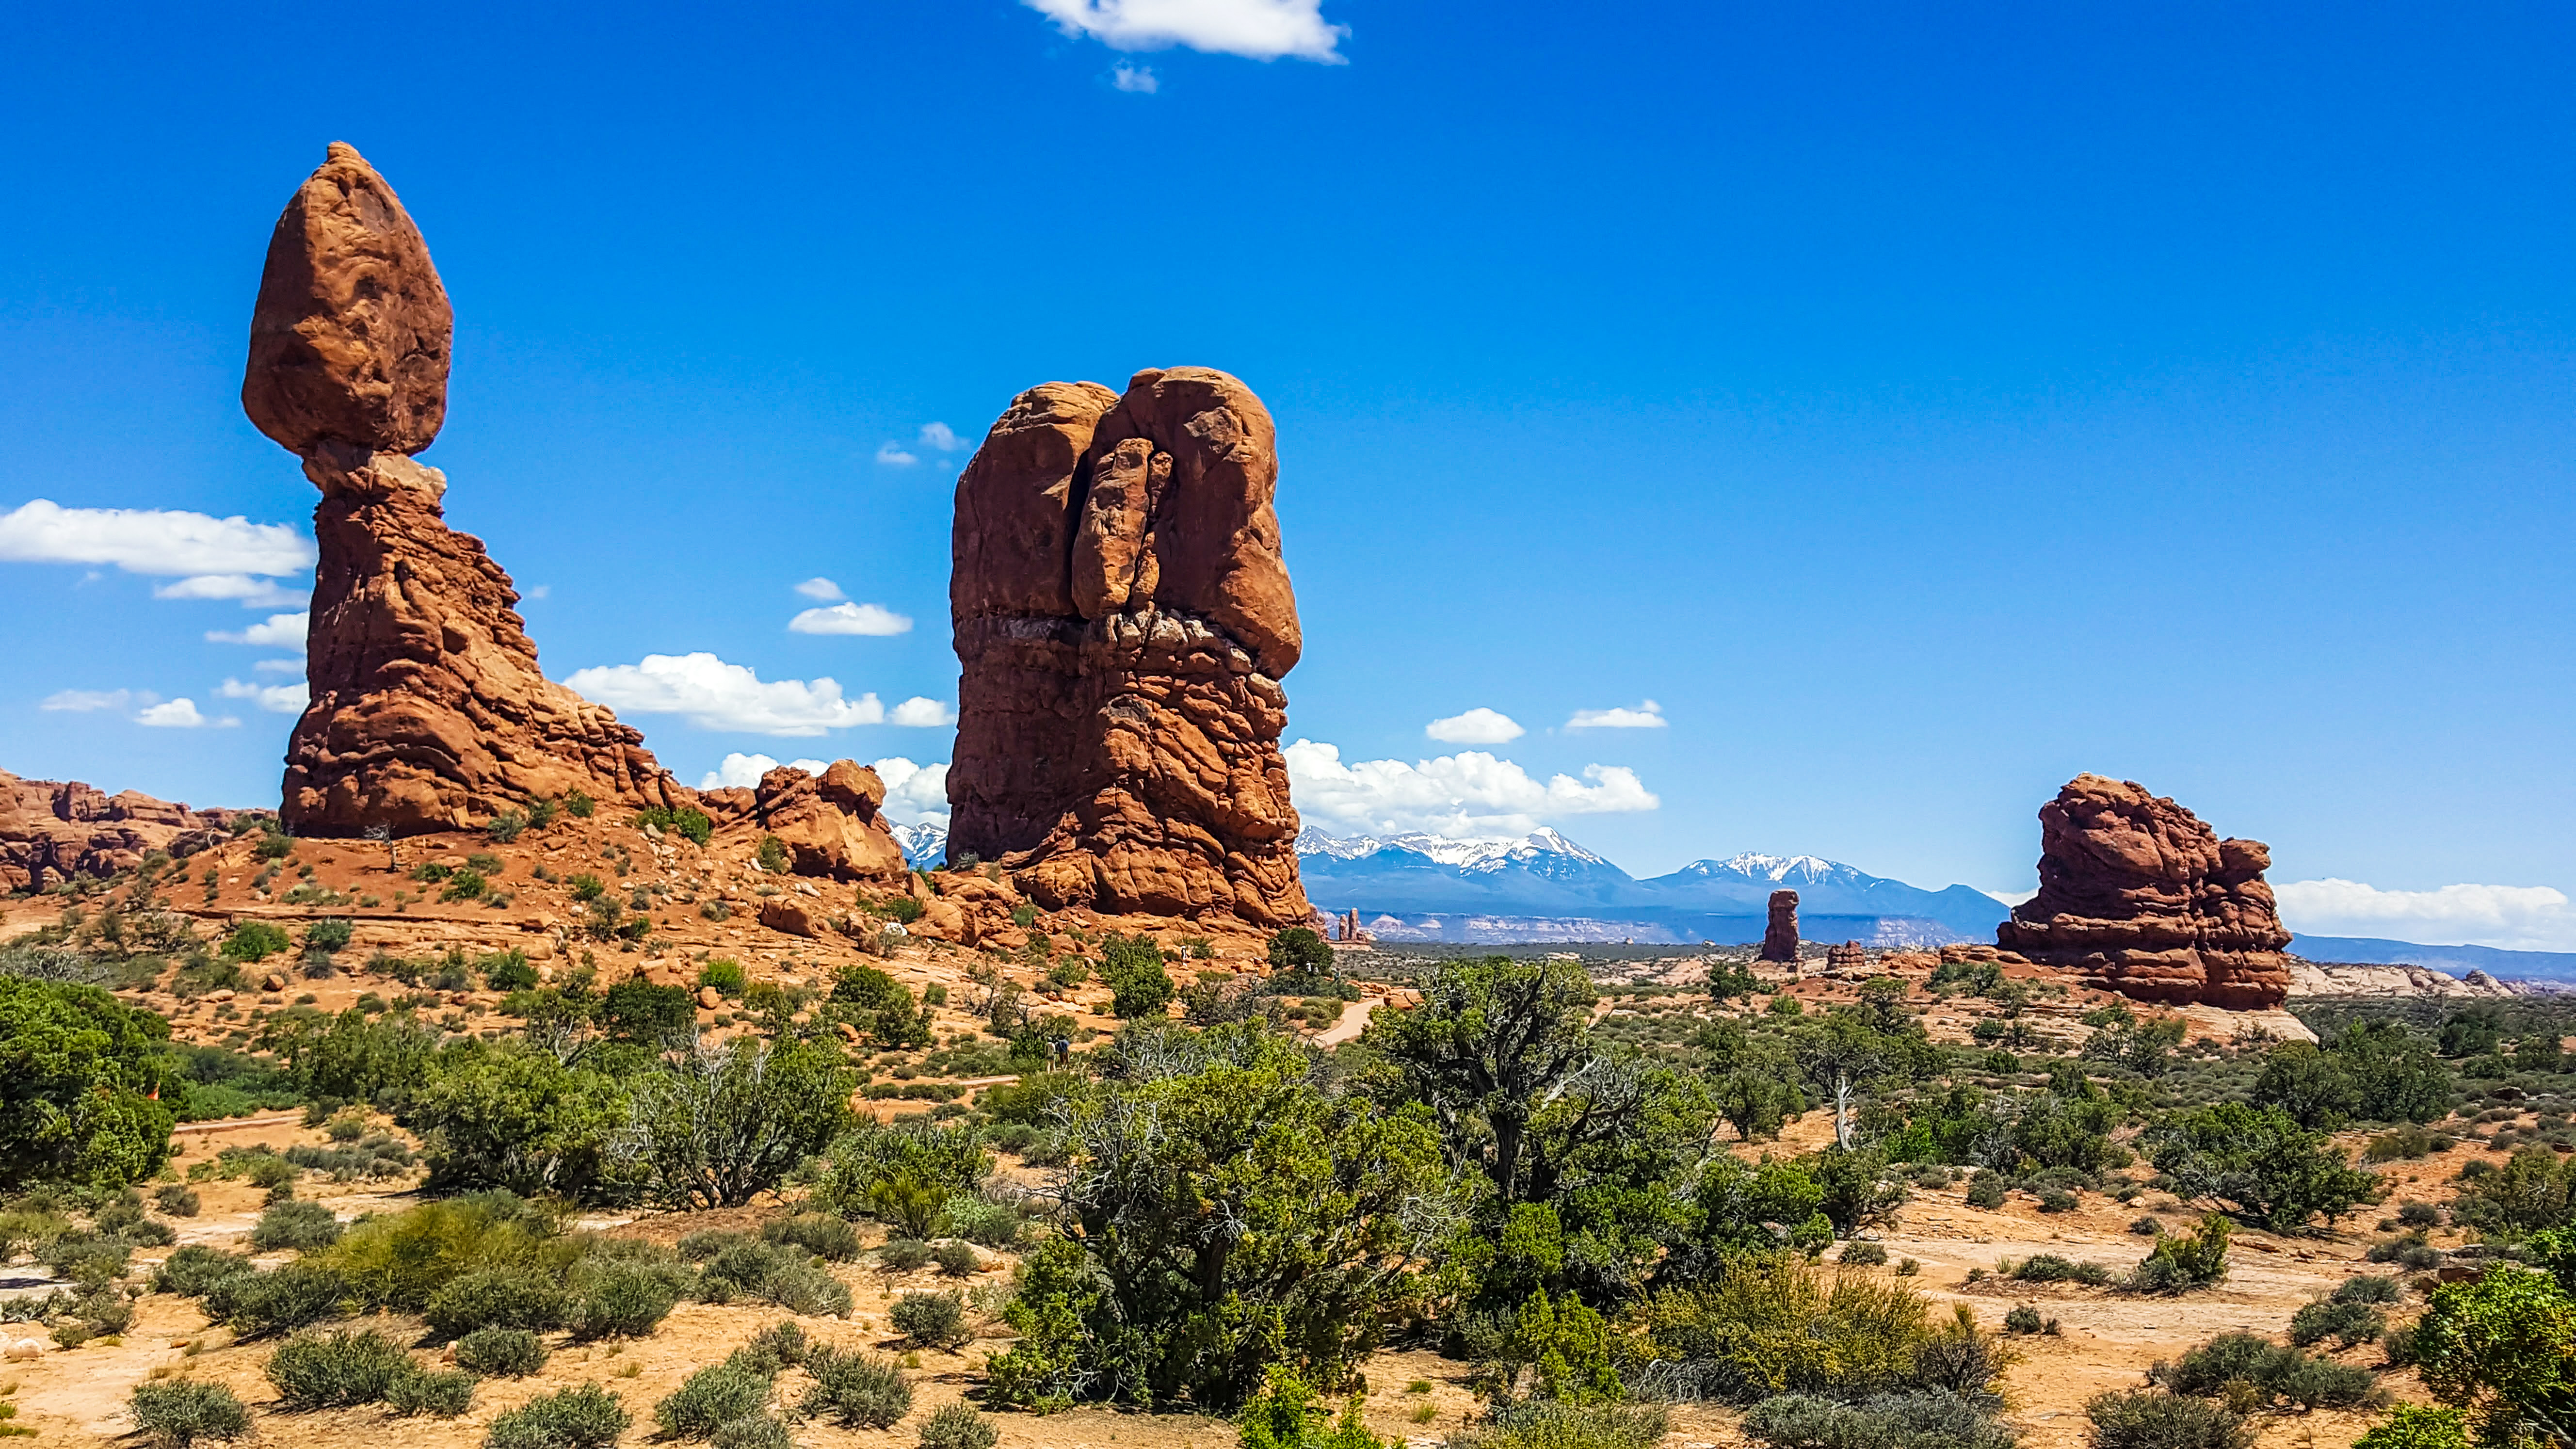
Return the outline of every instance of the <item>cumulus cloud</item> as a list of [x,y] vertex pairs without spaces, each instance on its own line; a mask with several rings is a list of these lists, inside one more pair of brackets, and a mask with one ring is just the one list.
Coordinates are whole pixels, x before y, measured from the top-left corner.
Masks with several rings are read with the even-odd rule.
[[130,705],[140,706],[156,703],[159,697],[151,692],[120,689],[111,691],[71,690],[66,689],[47,697],[39,705],[39,710],[63,712],[91,712],[124,709]]
[[295,603],[307,596],[300,591],[283,588],[272,580],[243,574],[211,574],[190,576],[154,588],[153,597],[163,599],[201,599],[234,600],[246,608],[274,608]]
[[917,439],[919,445],[943,452],[953,452],[969,447],[969,441],[957,433],[943,422],[935,421],[924,424],[920,429]]
[[1433,720],[1425,728],[1425,734],[1433,740],[1459,744],[1499,744],[1518,738],[1526,732],[1522,726],[1504,714],[1486,707],[1477,707],[1457,715]]
[[310,613],[299,612],[292,614],[275,614],[260,623],[239,631],[208,631],[205,636],[208,641],[302,650],[305,646]]
[[935,819],[944,826],[949,814],[946,780],[949,767],[945,762],[918,764],[902,756],[875,760],[871,766],[886,784],[888,793],[883,807],[888,818],[898,824],[914,824],[926,819]]
[[1205,52],[1237,55],[1266,61],[1287,56],[1336,65],[1346,60],[1335,49],[1349,27],[1328,23],[1320,16],[1320,0],[1022,0],[1050,19],[1068,36],[1088,36],[1120,51],[1154,50],[1178,45]]
[[915,696],[895,706],[888,716],[888,723],[909,727],[934,728],[955,725],[957,718],[955,712],[946,704],[929,698]]
[[305,661],[298,659],[264,659],[255,662],[252,667],[255,672],[263,674],[280,674],[291,673],[302,675],[306,667]]
[[[717,768],[702,777],[697,788],[704,790],[733,787],[748,788],[756,787],[761,777],[781,763],[775,758],[763,753],[735,753],[725,755]],[[788,762],[796,768],[818,775],[828,768],[829,762],[801,758]]]
[[881,466],[905,467],[912,466],[919,461],[917,455],[904,449],[896,443],[890,441],[881,445],[874,455],[874,460]]
[[813,737],[835,729],[882,724],[913,725],[954,721],[945,706],[916,696],[889,712],[873,692],[851,701],[833,679],[761,681],[750,667],[727,663],[709,652],[684,655],[646,655],[638,664],[595,667],[577,671],[562,682],[584,697],[622,712],[681,714],[701,728],[790,737]]
[[880,605],[844,602],[831,606],[806,609],[793,616],[787,627],[792,632],[816,635],[892,636],[908,632],[913,626],[913,620]]
[[144,726],[168,728],[236,727],[241,721],[231,716],[213,718],[203,715],[190,699],[181,697],[143,709],[133,717],[136,723]]
[[1159,80],[1150,66],[1136,66],[1123,62],[1116,65],[1112,73],[1112,84],[1117,91],[1142,94],[1153,94],[1159,90]]
[[1660,802],[1628,767],[1585,765],[1580,779],[1559,773],[1542,783],[1514,762],[1475,750],[1409,764],[1394,759],[1343,763],[1337,746],[1300,739],[1284,751],[1295,805],[1308,820],[1355,832],[1422,831],[1469,838],[1510,838],[1525,835],[1549,819],[1566,816],[1655,810]]
[[307,687],[302,681],[288,684],[264,685],[226,678],[217,690],[222,698],[251,700],[262,710],[278,713],[300,715],[306,709],[309,699]]
[[803,596],[822,601],[834,601],[845,597],[843,590],[833,580],[818,576],[794,585],[794,591]]
[[[103,564],[146,576],[286,575],[312,569],[318,555],[314,544],[288,525],[250,523],[242,516],[219,519],[200,513],[171,510],[68,508],[38,498],[0,516],[0,561]],[[235,595],[171,594],[175,597],[231,597]]]
[[1657,703],[1649,698],[1638,709],[1618,708],[1577,710],[1568,721],[1567,728],[1576,729],[1603,728],[1665,728],[1668,723]]
[[2576,914],[2566,894],[2552,887],[2454,884],[2427,891],[2389,890],[2338,878],[2278,883],[2273,887],[2285,925],[2302,934],[2390,938],[2431,945],[2481,945],[2508,949],[2576,951]]

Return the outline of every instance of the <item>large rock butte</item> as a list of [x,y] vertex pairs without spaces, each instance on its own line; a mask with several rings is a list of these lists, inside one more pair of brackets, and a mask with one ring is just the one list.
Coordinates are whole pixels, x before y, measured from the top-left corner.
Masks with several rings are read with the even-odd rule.
[[1247,386],[1219,370],[1186,367],[1138,372],[1122,396],[1094,383],[1048,383],[1019,395],[996,423],[959,480],[953,536],[952,617],[962,672],[957,745],[947,780],[952,811],[949,850],[1000,862],[1023,892],[1045,907],[1237,920],[1263,929],[1305,923],[1310,915],[1292,843],[1299,827],[1278,742],[1286,717],[1281,678],[1296,664],[1302,643],[1273,504],[1277,470],[1273,420]]
[[2088,984],[2149,1002],[2204,1004],[2243,1010],[2276,1008],[2287,996],[2290,975],[2288,940],[2263,873],[2270,864],[2267,846],[2255,840],[2221,839],[2190,811],[2135,784],[2084,773],[2039,812],[2043,828],[2039,892],[1998,928],[1997,945],[2038,963],[2077,971]]
[[128,790],[112,796],[86,783],[25,779],[0,770],[0,891],[42,891],[50,879],[77,873],[101,878],[140,865],[148,851],[161,850],[179,858],[228,838],[232,822],[243,812],[226,809],[195,810]]

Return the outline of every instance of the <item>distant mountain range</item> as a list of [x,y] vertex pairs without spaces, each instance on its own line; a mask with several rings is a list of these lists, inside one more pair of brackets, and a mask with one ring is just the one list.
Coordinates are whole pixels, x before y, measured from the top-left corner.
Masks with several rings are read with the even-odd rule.
[[1525,940],[1747,941],[1762,936],[1770,892],[1783,887],[1799,891],[1802,935],[1815,940],[1855,939],[1871,945],[1916,947],[1968,940],[1990,941],[2009,907],[1965,885],[1930,891],[1812,856],[1745,855],[1697,861],[1667,875],[1641,880],[1550,828],[1514,841],[1473,841],[1423,834],[1340,838],[1309,827],[1296,841],[1308,898],[1329,912],[1357,909],[1371,929],[1388,939]]
[[907,864],[916,870],[933,870],[944,866],[948,831],[944,821],[926,820],[916,824],[890,826],[891,832],[902,850]]
[[2475,968],[2503,980],[2576,981],[2576,953],[2516,950],[2469,945],[2432,946],[2375,938],[2346,938],[2296,934],[2288,950],[2310,961],[2368,964],[2417,965],[2457,976]]

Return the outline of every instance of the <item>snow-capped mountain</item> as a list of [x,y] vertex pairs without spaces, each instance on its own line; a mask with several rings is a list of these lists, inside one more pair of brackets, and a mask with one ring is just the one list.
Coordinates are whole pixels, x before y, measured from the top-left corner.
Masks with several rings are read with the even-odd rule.
[[945,863],[948,831],[945,820],[933,818],[909,825],[891,825],[891,832],[903,852],[907,864],[915,869],[937,869]]
[[1641,881],[1552,829],[1509,841],[1464,840],[1420,834],[1385,837],[1338,838],[1310,827],[1297,840],[1301,869],[1310,899],[1326,909],[1423,917],[1426,928],[1453,935],[1460,919],[1541,918],[1599,923],[1603,931],[1624,923],[1669,939],[1757,939],[1772,889],[1800,891],[1802,923],[1812,938],[1915,943],[1948,940],[1990,940],[2007,907],[1963,885],[1932,892],[1814,856],[1749,853],[1694,862],[1668,875]]

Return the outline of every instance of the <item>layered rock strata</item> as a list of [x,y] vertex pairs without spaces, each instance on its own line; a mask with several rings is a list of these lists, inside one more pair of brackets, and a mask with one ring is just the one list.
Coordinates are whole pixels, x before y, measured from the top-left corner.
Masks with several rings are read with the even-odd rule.
[[2038,895],[2016,907],[1997,933],[1997,946],[2042,964],[2076,971],[2088,984],[2149,1002],[2196,1003],[2241,1010],[2277,1008],[2289,989],[2288,931],[2282,927],[2264,872],[2270,864],[2267,846],[2255,840],[2221,839],[2190,811],[2137,785],[2085,773],[2072,781],[2039,813],[2043,828]]
[[959,480],[953,538],[952,619],[962,669],[958,741],[949,774],[951,849],[1001,863],[1019,889],[1043,906],[1198,918],[1226,916],[1266,930],[1310,919],[1292,844],[1299,827],[1279,746],[1287,702],[1279,681],[1297,662],[1302,642],[1273,506],[1277,469],[1273,421],[1248,387],[1213,368],[1171,368],[1138,372],[1122,396],[1094,383],[1040,385],[1013,400]]
[[442,518],[445,475],[410,458],[434,439],[443,420],[453,318],[421,234],[387,184],[349,145],[333,142],[326,160],[289,203],[272,237],[253,318],[242,404],[260,430],[298,455],[323,496],[314,516],[319,558],[306,647],[310,703],[291,735],[280,813],[297,835],[350,836],[380,827],[398,835],[482,825],[501,811],[579,791],[608,804],[680,804],[691,798],[613,714],[543,677],[510,580],[477,539],[451,530]]
[[232,823],[242,812],[226,809],[195,810],[129,790],[112,796],[86,783],[23,779],[0,770],[0,891],[41,891],[55,880],[75,873],[103,877],[140,865],[147,853],[158,850],[180,858],[228,838]]
[[1757,959],[1774,963],[1796,963],[1799,959],[1800,938],[1797,912],[1799,897],[1797,891],[1784,889],[1772,892],[1769,897],[1765,936]]

